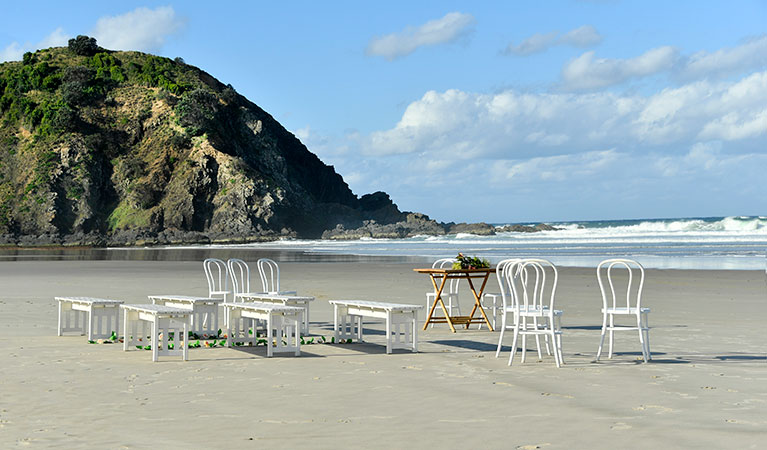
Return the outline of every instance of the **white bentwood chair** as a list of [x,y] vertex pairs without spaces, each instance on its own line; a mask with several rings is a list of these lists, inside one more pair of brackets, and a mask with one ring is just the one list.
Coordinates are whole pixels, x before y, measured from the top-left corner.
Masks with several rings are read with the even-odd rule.
[[208,258],[203,261],[204,270],[208,284],[209,290],[208,297],[215,298],[221,297],[225,301],[232,292],[229,288],[229,279],[227,265],[224,261],[214,258]]
[[[643,266],[636,261],[628,259],[608,259],[600,263],[597,268],[597,277],[602,296],[603,304],[602,310],[603,320],[599,347],[596,358],[598,362],[602,352],[605,335],[609,330],[609,345],[608,358],[612,358],[613,350],[613,335],[615,330],[628,331],[638,330],[644,363],[652,359],[650,354],[648,316],[651,309],[641,306],[643,288],[645,275]],[[618,269],[625,275],[621,276],[622,286],[624,282],[626,287],[625,296],[625,302],[622,294],[616,293],[616,274],[613,273],[613,269]],[[614,316],[634,317],[637,325],[615,325]],[[603,275],[606,275],[607,283],[606,287]],[[609,285],[609,302],[607,287]],[[634,278],[638,273],[638,281]]]
[[[441,298],[446,307],[450,316],[454,316],[454,309],[460,316],[459,293],[459,279],[452,278],[447,281],[446,285],[441,294]],[[458,260],[452,258],[437,259],[432,265],[432,268],[448,269],[452,268],[453,263]],[[426,312],[430,311],[436,297],[436,293],[432,291],[426,293]],[[434,278],[439,287],[442,277],[436,275]]]
[[526,351],[526,339],[529,334],[535,336],[538,347],[538,355],[541,359],[539,336],[544,336],[546,340],[546,350],[549,355],[549,338],[552,345],[555,362],[558,368],[563,364],[561,318],[563,311],[555,309],[555,298],[558,279],[558,272],[556,266],[549,261],[541,259],[522,259],[506,265],[504,273],[511,292],[511,311],[514,323],[512,327],[514,334],[510,356],[508,365],[512,365],[513,359],[517,349],[518,336],[522,334],[522,351],[521,362],[525,363]]
[[[222,298],[226,303],[228,295],[233,292],[229,289],[229,272],[226,263],[222,260],[214,258],[208,258],[203,261],[203,266],[207,281],[209,290],[208,297],[213,298]],[[203,322],[203,326],[207,325],[208,315],[206,314]],[[228,317],[225,312],[225,323],[228,324]]]
[[[496,278],[501,291],[496,293],[484,293],[482,299],[482,305],[485,310],[490,310],[492,313],[492,323],[493,329],[497,329],[497,317],[499,313],[502,315],[504,314],[504,296],[510,295],[506,281],[503,272],[506,265],[518,260],[518,258],[513,259],[506,259],[499,262],[496,266]],[[480,322],[479,330],[483,326]]]
[[273,260],[266,258],[262,258],[257,261],[257,268],[258,268],[263,290],[262,293],[281,295],[296,295],[298,291],[280,291],[280,273],[278,264]]

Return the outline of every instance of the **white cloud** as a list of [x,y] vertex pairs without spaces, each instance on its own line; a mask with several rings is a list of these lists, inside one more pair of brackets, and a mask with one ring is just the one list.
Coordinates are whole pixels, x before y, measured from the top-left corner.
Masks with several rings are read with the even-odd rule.
[[0,51],[0,62],[21,60],[25,52],[46,48],[58,46],[63,46],[67,45],[68,36],[63,30],[62,28],[58,28],[36,44],[27,43],[23,44],[19,44],[18,42],[13,42]]
[[185,24],[185,20],[177,16],[172,6],[166,6],[153,9],[142,7],[121,15],[101,17],[97,22],[91,34],[95,37],[101,47],[117,50],[131,50],[149,52],[154,52],[160,50],[168,37],[180,32]]
[[585,25],[570,31],[561,36],[559,40],[560,43],[574,46],[584,48],[596,45],[602,42],[602,37],[593,26]]
[[562,78],[565,88],[572,90],[588,90],[602,88],[624,82],[632,78],[642,77],[670,70],[678,59],[678,53],[673,47],[665,46],[649,50],[636,58],[619,59],[595,58],[594,50],[587,52],[567,63],[562,70]]
[[590,47],[599,44],[602,40],[602,38],[594,27],[589,25],[585,25],[560,35],[557,31],[546,33],[537,33],[525,39],[518,45],[509,44],[503,52],[524,56],[545,51],[547,49],[557,45],[568,45],[583,48]]
[[622,150],[646,147],[674,150],[690,142],[715,140],[732,141],[764,138],[767,134],[767,72],[760,72],[737,81],[719,82],[700,81],[647,96],[606,92],[590,93],[530,93],[508,90],[493,94],[472,93],[454,89],[442,92],[430,91],[407,106],[400,120],[393,128],[375,132],[356,142],[366,154],[375,156],[417,154],[444,159],[467,160],[477,158],[497,159],[508,158],[512,159],[572,154],[599,148],[613,148],[620,145]]
[[724,76],[749,70],[760,69],[767,67],[767,36],[753,38],[736,47],[723,49],[710,53],[703,51],[694,54],[688,58],[681,75],[686,78],[698,78],[710,76]]
[[552,32],[548,33],[537,33],[527,38],[517,45],[509,44],[505,50],[505,53],[510,53],[522,56],[538,53],[546,50],[556,44],[558,33],[556,32]]
[[389,60],[408,55],[420,47],[452,42],[469,32],[471,25],[476,21],[472,15],[458,12],[452,12],[439,19],[433,20],[417,27],[408,27],[403,31],[382,36],[371,39],[366,49],[368,55],[382,56]]

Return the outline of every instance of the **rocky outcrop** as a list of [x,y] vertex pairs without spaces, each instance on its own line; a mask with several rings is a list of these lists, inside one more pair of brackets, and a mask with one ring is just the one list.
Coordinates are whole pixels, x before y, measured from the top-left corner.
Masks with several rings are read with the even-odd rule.
[[544,231],[553,231],[561,229],[549,225],[541,223],[534,226],[522,225],[517,224],[513,225],[506,225],[497,229],[497,231],[502,232],[517,232],[528,233]]

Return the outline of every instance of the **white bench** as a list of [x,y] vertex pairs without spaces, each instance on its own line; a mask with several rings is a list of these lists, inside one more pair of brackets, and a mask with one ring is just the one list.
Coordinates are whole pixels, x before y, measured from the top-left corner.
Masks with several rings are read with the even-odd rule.
[[219,317],[218,306],[223,300],[219,298],[200,297],[177,295],[149,295],[148,298],[154,304],[170,306],[192,310],[192,323],[190,331],[198,335],[218,336]]
[[[257,329],[254,322],[252,334],[249,334],[249,326],[241,326],[242,319],[262,320],[266,322],[266,339],[267,357],[272,357],[274,352],[293,352],[296,357],[300,355],[301,326],[304,309],[299,307],[287,306],[278,304],[255,302],[226,302],[222,304],[226,310],[229,321],[227,325],[227,344],[230,348],[236,343],[251,343],[254,347],[257,343]],[[276,346],[271,345],[276,337]],[[284,336],[285,343],[281,342]],[[277,330],[276,336],[273,330]]]
[[[130,347],[139,345],[143,346],[147,343],[143,338],[149,335],[152,354],[152,361],[158,361],[158,356],[181,356],[185,362],[188,358],[188,334],[191,323],[192,312],[188,309],[154,304],[134,304],[126,305],[120,305],[124,312],[124,339],[123,350],[128,351]],[[173,349],[169,349],[169,337],[172,332],[174,336]],[[152,327],[148,331],[147,327]]]
[[423,305],[397,304],[359,300],[329,300],[330,304],[334,305],[334,332],[336,343],[341,339],[345,340],[354,334],[358,342],[362,342],[362,317],[385,319],[386,325],[386,354],[392,353],[392,349],[397,348],[409,349],[417,353],[417,311],[423,308]]
[[302,324],[302,333],[306,336],[309,332],[309,310],[310,302],[314,301],[316,297],[308,296],[289,295],[284,292],[278,293],[244,293],[236,294],[235,297],[247,301],[254,301],[265,303],[282,304],[280,305],[300,307],[304,309]]
[[63,332],[77,332],[88,335],[88,340],[111,338],[112,332],[119,334],[119,306],[124,302],[116,300],[87,297],[54,297],[58,302],[58,336],[62,336]]

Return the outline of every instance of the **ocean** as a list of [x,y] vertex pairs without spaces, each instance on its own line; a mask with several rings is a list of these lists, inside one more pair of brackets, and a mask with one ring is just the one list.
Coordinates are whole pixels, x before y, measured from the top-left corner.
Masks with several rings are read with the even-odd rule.
[[[548,259],[560,266],[595,267],[602,259],[624,257],[639,260],[646,268],[686,269],[766,270],[767,217],[761,216],[723,217],[560,222],[548,223],[560,230],[532,233],[500,232],[493,236],[480,236],[465,234],[442,236],[420,236],[403,239],[367,239],[348,241],[291,240],[223,247],[251,248],[265,250],[294,250],[317,255],[399,256],[423,261],[455,256],[459,253],[486,258],[493,262],[512,257],[539,257]],[[494,224],[499,227],[507,224]]]
[[[558,266],[595,267],[602,259],[622,257],[636,259],[647,268],[680,269],[767,270],[767,217],[760,216],[562,222],[548,223],[560,230],[533,233],[499,232],[494,236],[479,236],[468,234],[440,236],[420,236],[404,239],[366,239],[346,241],[308,240],[282,240],[264,243],[229,245],[200,245],[136,248],[0,248],[0,261],[49,260],[99,260],[200,261],[209,257],[225,259],[234,257],[252,261],[263,256],[285,262],[407,262],[429,264],[435,259],[455,256],[459,253],[486,258],[493,263],[512,257],[537,257],[549,259]],[[508,224],[494,224],[498,227]]]

